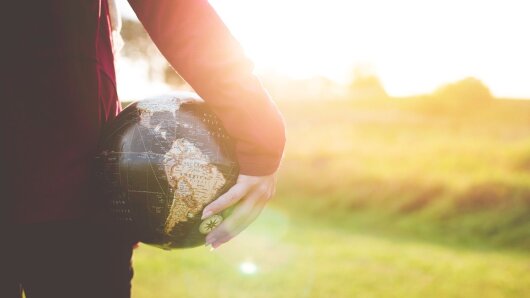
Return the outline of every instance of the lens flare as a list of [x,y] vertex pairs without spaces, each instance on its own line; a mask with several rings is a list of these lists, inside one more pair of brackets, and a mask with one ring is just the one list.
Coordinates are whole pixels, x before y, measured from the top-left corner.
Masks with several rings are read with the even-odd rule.
[[256,273],[258,269],[256,265],[252,262],[248,261],[244,261],[246,262],[241,263],[239,267],[240,271],[244,274],[251,275]]

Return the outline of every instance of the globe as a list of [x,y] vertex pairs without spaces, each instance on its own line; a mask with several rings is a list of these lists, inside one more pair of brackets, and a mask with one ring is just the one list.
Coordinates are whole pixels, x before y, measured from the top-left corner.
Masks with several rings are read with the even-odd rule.
[[113,225],[135,237],[138,241],[165,249],[192,247],[204,244],[206,235],[221,223],[231,210],[201,220],[203,208],[228,190],[236,181],[240,169],[235,157],[234,142],[226,132],[218,118],[195,93],[177,92],[169,94],[148,98],[131,104],[126,108],[105,128],[101,140],[100,152],[96,158],[97,172],[106,203]]

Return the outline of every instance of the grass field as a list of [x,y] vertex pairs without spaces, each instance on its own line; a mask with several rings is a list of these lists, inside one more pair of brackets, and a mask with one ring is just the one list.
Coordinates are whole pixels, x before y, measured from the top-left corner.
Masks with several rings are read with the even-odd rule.
[[233,241],[212,252],[204,248],[167,252],[143,245],[135,252],[134,297],[468,297],[530,297],[530,102],[497,100],[479,105],[434,103],[419,99],[355,101],[279,102],[287,122],[288,140],[285,158],[280,173],[277,195],[256,223]]
[[[305,218],[291,218],[283,209],[269,208],[253,226],[238,238],[213,252],[203,248],[173,252],[165,252],[142,245],[136,252],[135,262],[134,297],[330,297],[527,297],[530,289],[530,259],[528,255],[501,250],[481,250],[434,244],[408,238],[390,237],[356,228],[355,224],[339,221],[327,224]],[[244,274],[239,268],[243,262],[252,262],[257,267],[254,274]]]

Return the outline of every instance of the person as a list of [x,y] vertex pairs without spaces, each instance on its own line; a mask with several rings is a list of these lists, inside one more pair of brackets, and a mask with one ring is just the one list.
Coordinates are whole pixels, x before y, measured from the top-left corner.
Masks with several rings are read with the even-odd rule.
[[[110,232],[92,218],[100,206],[95,185],[91,179],[92,165],[102,127],[114,118],[121,110],[116,91],[109,6],[106,0],[42,0],[29,3],[25,1],[9,1],[3,4],[0,31],[3,40],[0,55],[1,64],[0,97],[2,101],[0,161],[1,206],[0,211],[0,297],[20,297],[22,288],[28,298],[53,297],[130,297],[132,275],[131,259],[133,242]],[[251,223],[274,194],[277,170],[280,165],[286,140],[285,122],[278,108],[253,73],[253,65],[245,56],[240,46],[207,0],[128,0],[134,11],[154,42],[173,67],[207,103],[222,121],[227,131],[235,140],[240,172],[237,182],[232,188],[204,209],[204,217],[236,204],[233,214],[207,236],[207,243],[216,248],[233,238]]]

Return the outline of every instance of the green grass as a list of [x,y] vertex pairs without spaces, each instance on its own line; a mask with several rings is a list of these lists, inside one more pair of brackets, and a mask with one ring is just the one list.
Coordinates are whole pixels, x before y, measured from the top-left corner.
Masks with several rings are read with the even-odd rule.
[[369,212],[376,222],[398,224],[401,230],[436,238],[454,238],[458,241],[474,241],[530,251],[530,102],[495,101],[483,106],[464,106],[457,108],[428,110],[423,100],[387,100],[383,101],[338,101],[302,103],[285,103],[282,107],[287,119],[288,137],[286,156],[280,174],[279,193],[283,200],[303,201],[327,212],[346,209],[352,212]]
[[[214,252],[201,248],[168,252],[142,245],[135,253],[134,297],[448,297],[530,297],[530,102],[497,100],[480,106],[430,103],[420,99],[359,101],[279,102],[287,122],[288,136],[285,158],[281,168],[276,198],[249,230]],[[239,267],[242,262],[251,262],[257,266],[255,274],[243,274]]]
[[[273,206],[266,209],[258,221],[237,238],[212,252],[203,247],[187,250],[167,252],[142,245],[135,253],[134,297],[287,297],[502,297],[527,297],[530,290],[530,256],[510,251],[466,248],[435,244],[428,242],[364,231],[350,221],[339,218],[332,224],[308,216],[296,217],[280,207]],[[258,267],[255,274],[244,274],[239,269],[241,262],[252,262]]]

